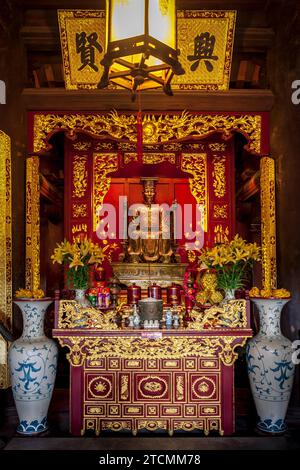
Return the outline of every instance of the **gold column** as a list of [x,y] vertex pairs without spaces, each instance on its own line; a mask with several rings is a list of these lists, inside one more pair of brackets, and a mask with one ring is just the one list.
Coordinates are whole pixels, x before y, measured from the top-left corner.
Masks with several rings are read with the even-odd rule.
[[262,280],[263,288],[268,290],[277,288],[276,248],[276,217],[275,194],[275,163],[273,159],[269,157],[262,157],[260,163],[260,168],[261,174],[260,178],[261,194],[261,234],[262,256]]
[[[8,328],[11,328],[12,318],[12,241],[11,218],[11,145],[10,138],[4,132],[0,131],[0,318]],[[7,360],[7,343],[0,335],[0,388],[8,388],[9,383]]]
[[40,285],[40,195],[39,172],[39,156],[28,157],[26,164],[26,289],[38,289]]

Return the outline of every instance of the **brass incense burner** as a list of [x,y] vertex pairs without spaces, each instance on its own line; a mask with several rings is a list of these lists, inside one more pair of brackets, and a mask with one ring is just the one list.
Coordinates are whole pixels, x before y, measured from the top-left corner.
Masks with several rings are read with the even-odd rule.
[[162,320],[163,312],[163,301],[161,300],[156,299],[152,298],[148,298],[138,301],[139,307],[141,320],[144,324],[145,321],[156,321],[160,322]]

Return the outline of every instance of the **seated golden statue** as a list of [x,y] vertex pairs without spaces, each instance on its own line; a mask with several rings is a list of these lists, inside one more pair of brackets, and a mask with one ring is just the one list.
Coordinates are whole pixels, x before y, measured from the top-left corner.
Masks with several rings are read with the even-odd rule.
[[158,179],[152,178],[141,178],[144,188],[143,194],[144,196],[144,204],[137,208],[138,214],[131,221],[131,225],[136,226],[132,231],[128,241],[128,254],[127,258],[130,263],[169,263],[174,261],[173,235],[170,229],[170,220],[161,208],[152,206],[155,202],[155,186]]

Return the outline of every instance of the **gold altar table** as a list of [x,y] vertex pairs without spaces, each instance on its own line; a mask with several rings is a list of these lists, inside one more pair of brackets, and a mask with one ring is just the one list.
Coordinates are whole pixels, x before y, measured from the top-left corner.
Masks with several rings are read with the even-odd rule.
[[[90,314],[96,309],[84,309],[73,301],[56,301],[56,323],[54,333],[61,345],[69,348],[68,359],[71,365],[70,382],[70,430],[73,435],[84,435],[86,431],[93,431],[97,436],[103,431],[130,431],[135,435],[141,430],[164,430],[171,435],[176,431],[201,431],[207,436],[212,430],[222,435],[231,435],[234,431],[235,425],[234,402],[234,363],[237,357],[236,348],[245,344],[247,338],[253,335],[249,325],[249,302],[244,300],[231,301],[228,308],[203,313],[203,318],[197,321],[188,328],[147,330],[120,329],[113,324],[102,323],[102,328],[76,328],[76,319],[81,313]],[[215,316],[215,326],[220,315],[219,326],[211,327],[210,320],[213,312]],[[202,321],[206,322],[201,330],[197,329]],[[97,312],[99,316],[105,317],[105,313]]]

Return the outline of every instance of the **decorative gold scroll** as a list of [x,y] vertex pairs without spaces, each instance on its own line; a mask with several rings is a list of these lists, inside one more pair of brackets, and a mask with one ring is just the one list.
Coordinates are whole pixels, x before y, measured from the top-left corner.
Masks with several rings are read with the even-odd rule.
[[217,224],[214,228],[214,244],[219,244],[228,243],[229,241],[229,232],[230,234],[229,228],[228,226],[224,226],[220,224]]
[[152,341],[140,338],[119,336],[75,337],[70,336],[70,330],[66,330],[66,336],[57,336],[61,346],[67,346],[70,351],[67,357],[73,367],[81,367],[87,358],[92,362],[105,358],[116,357],[126,360],[139,359],[179,359],[187,357],[215,358],[219,356],[225,366],[232,366],[237,357],[236,347],[244,345],[247,338],[251,336],[245,332],[241,335],[221,336],[203,336],[196,338],[185,335],[176,337],[165,337]]
[[114,153],[104,153],[102,154],[98,153],[93,155],[93,208],[94,212],[93,217],[93,230],[96,231],[99,218],[98,215],[98,211],[101,206],[108,191],[111,183],[111,179],[108,175],[114,172],[118,169],[118,154]]
[[192,174],[194,178],[190,178],[190,190],[196,201],[198,205],[203,205],[204,210],[203,215],[202,227],[205,232],[207,231],[208,207],[207,175],[207,155],[204,153],[200,154],[194,153],[182,154],[181,166],[181,170],[188,173]]
[[262,268],[263,288],[269,290],[276,289],[277,285],[276,251],[276,217],[275,194],[275,163],[273,159],[268,157],[262,157],[260,164],[260,168],[261,174],[260,178],[261,190],[261,234],[262,256]]
[[226,143],[220,143],[216,142],[208,145],[210,150],[213,152],[225,152],[227,147]]
[[[143,164],[157,164],[165,162],[170,162],[168,163],[175,164],[176,162],[176,154],[174,153],[145,153],[142,158]],[[124,156],[124,164],[127,164],[132,162],[136,162],[138,161],[138,157],[137,153],[133,153],[129,152],[131,153],[125,153]]]
[[213,187],[215,196],[219,198],[223,198],[225,196],[226,192],[226,166],[225,168],[226,157],[224,156],[215,156],[212,163],[213,167],[213,174],[212,172],[213,180]]
[[73,198],[81,198],[85,195],[87,188],[87,181],[88,177],[87,166],[87,156],[78,156],[78,155],[74,157],[73,168]]
[[73,218],[82,218],[87,217],[88,213],[87,208],[87,204],[73,204],[72,209]]
[[103,67],[100,64],[105,52],[105,30],[106,26],[105,11],[97,10],[58,10],[58,16],[64,71],[65,83],[66,89],[91,89],[96,88],[100,80],[103,71]]
[[213,217],[216,219],[227,219],[228,215],[228,204],[218,205],[220,204],[215,204],[214,206],[213,213]]
[[[11,144],[9,136],[0,130],[0,318],[7,327],[11,329],[12,323],[12,238],[11,215]],[[0,389],[9,387],[9,377],[7,361],[7,344],[0,334]]]
[[185,74],[181,76],[175,76],[172,81],[175,89],[194,90],[207,90],[212,91],[225,90],[229,89],[232,56],[236,17],[236,11],[223,10],[215,11],[182,10],[177,12],[177,41],[180,52],[180,60],[185,70]]
[[[249,150],[259,154],[261,150],[261,132],[262,120],[261,115],[245,114],[232,115],[224,114],[200,114],[196,115],[185,111],[180,114],[156,115],[143,115],[143,140],[144,144],[159,143],[169,144],[169,141],[186,139],[192,137],[201,139],[215,132],[219,132],[223,137],[228,138],[236,131],[242,133],[249,141]],[[100,138],[111,137],[118,140],[122,140],[137,143],[137,120],[134,114],[118,114],[115,110],[107,114],[68,114],[64,115],[58,114],[34,114],[34,153],[45,152],[50,146],[47,139],[55,132],[64,131],[71,137],[77,133],[84,132],[94,137]]]
[[26,288],[31,290],[39,288],[40,284],[40,197],[39,174],[39,156],[28,157],[26,164]]

